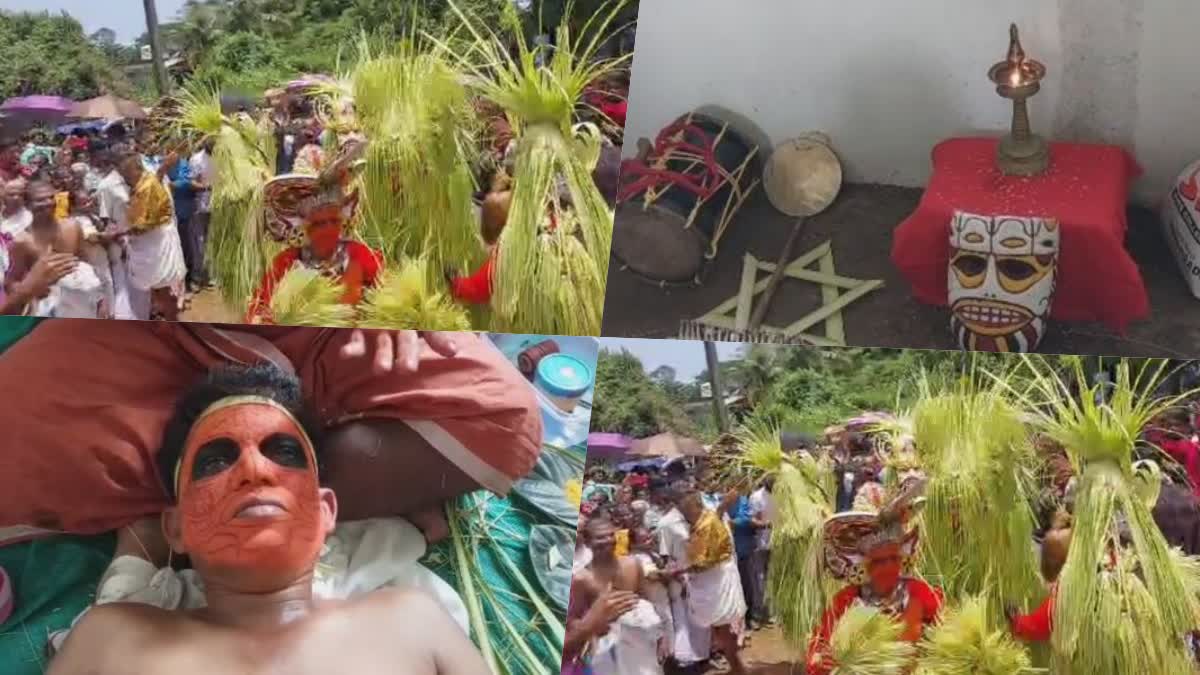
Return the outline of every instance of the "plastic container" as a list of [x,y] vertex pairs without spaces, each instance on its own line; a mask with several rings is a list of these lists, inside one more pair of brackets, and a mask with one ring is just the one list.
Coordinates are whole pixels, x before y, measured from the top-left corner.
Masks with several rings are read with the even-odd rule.
[[[539,404],[544,430],[543,443],[563,448],[585,446],[590,428],[592,388],[581,397],[578,405],[570,412],[564,411],[551,401],[549,395],[539,387],[531,385]],[[520,355],[523,351],[552,338],[558,345],[560,353],[571,356],[587,365],[592,373],[590,364],[594,364],[598,358],[599,342],[595,337],[569,336],[554,336],[489,333],[489,341],[516,369]],[[537,372],[529,374],[533,380]]]
[[573,413],[583,396],[591,389],[593,382],[591,368],[580,359],[561,353],[555,353],[542,358],[538,364],[535,379],[535,385],[551,402],[556,408],[568,414]]

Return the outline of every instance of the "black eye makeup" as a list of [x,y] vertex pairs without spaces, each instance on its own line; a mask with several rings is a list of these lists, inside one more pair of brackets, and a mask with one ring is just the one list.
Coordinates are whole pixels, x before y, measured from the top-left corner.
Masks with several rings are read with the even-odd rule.
[[191,480],[199,480],[219,474],[233,466],[237,461],[240,454],[240,448],[232,439],[224,438],[219,438],[206,443],[197,450],[191,472]]
[[299,438],[288,434],[280,433],[275,433],[263,440],[260,446],[261,453],[268,459],[284,467],[302,469],[308,467],[308,458],[303,445]]

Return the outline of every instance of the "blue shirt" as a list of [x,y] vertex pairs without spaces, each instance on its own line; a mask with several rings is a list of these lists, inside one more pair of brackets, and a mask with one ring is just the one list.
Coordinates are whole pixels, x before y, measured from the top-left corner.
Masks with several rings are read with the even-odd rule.
[[749,555],[756,549],[756,529],[753,524],[753,514],[749,498],[745,496],[739,496],[729,513],[735,548],[738,557],[744,557]]
[[170,181],[177,217],[186,218],[191,215],[195,197],[195,192],[192,186],[190,169],[187,159],[180,158],[176,164],[167,174],[168,180]]

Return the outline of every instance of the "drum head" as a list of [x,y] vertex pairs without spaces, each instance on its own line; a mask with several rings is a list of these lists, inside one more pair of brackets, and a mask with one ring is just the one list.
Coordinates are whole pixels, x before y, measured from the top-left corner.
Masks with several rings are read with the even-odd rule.
[[837,196],[842,182],[842,168],[825,135],[818,133],[810,133],[783,143],[774,150],[763,172],[763,185],[768,198],[775,208],[787,215],[797,217],[815,215],[829,206]]
[[684,216],[666,207],[655,204],[645,210],[639,203],[630,203],[618,207],[612,245],[612,254],[623,264],[642,277],[670,283],[682,283],[692,281],[701,270],[707,243],[694,228],[685,228]]

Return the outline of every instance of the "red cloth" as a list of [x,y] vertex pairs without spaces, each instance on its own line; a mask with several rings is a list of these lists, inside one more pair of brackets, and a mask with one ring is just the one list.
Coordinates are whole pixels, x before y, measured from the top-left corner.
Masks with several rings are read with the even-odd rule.
[[493,290],[492,286],[495,257],[494,251],[482,266],[471,276],[454,278],[451,285],[451,291],[454,298],[466,302],[474,304],[486,304],[490,302]]
[[[808,671],[809,675],[828,675],[836,664],[832,663],[827,657],[828,645],[832,633],[840,619],[859,597],[860,586],[854,585],[843,589],[836,594],[823,616],[817,631],[810,642],[807,654]],[[943,596],[941,591],[918,579],[906,578],[901,581],[907,584],[911,602],[918,602],[928,610],[925,619],[926,624],[935,621],[943,603]],[[821,665],[815,667],[811,665],[813,660],[819,654],[823,655]]]
[[1048,641],[1051,637],[1055,595],[1057,590],[1055,586],[1045,601],[1031,614],[1013,616],[1011,628],[1015,636],[1023,640],[1033,642],[1041,642]]
[[609,102],[603,103],[600,107],[601,111],[623,129],[626,125],[627,105],[627,101],[619,101]]
[[1168,454],[1185,468],[1192,486],[1193,493],[1200,497],[1200,444],[1190,438],[1172,438],[1162,435],[1153,441]]
[[[154,460],[178,397],[213,367],[227,363],[255,363],[270,355],[272,347],[291,363],[303,384],[305,396],[326,429],[363,417],[405,420],[436,451],[485,488],[502,493],[534,467],[541,449],[542,422],[534,392],[517,370],[493,347],[471,333],[456,333],[457,355],[446,358],[423,346],[417,371],[378,373],[361,359],[345,359],[340,353],[354,331],[347,329],[268,326],[220,326],[174,322],[109,321],[58,319],[43,322],[0,356],[0,392],[14,392],[0,408],[0,545],[44,532],[6,528],[23,525],[80,534],[102,533],[160,512],[169,503],[158,479]],[[396,452],[416,452],[417,448],[396,448]]]
[[1120,147],[1059,143],[1050,144],[1051,162],[1046,174],[1034,178],[1004,177],[995,166],[997,139],[965,138],[945,141],[933,148],[933,174],[916,212],[898,226],[893,237],[892,261],[912,285],[915,298],[929,304],[946,306],[950,223],[956,210],[983,215],[1037,216],[1058,219],[1062,226],[1057,284],[1051,317],[1065,321],[1101,321],[1120,332],[1130,323],[1144,318],[1149,314],[1148,296],[1137,265],[1125,249],[1126,199],[1130,183],[1141,173],[1133,158]]
[[[260,284],[248,308],[246,321],[251,323],[254,317],[269,319],[270,302],[277,284],[300,258],[301,248],[291,247],[279,253],[275,258]],[[352,264],[357,266],[363,270],[364,287],[369,288],[377,282],[381,267],[382,255],[360,242],[349,241],[345,243]]]

